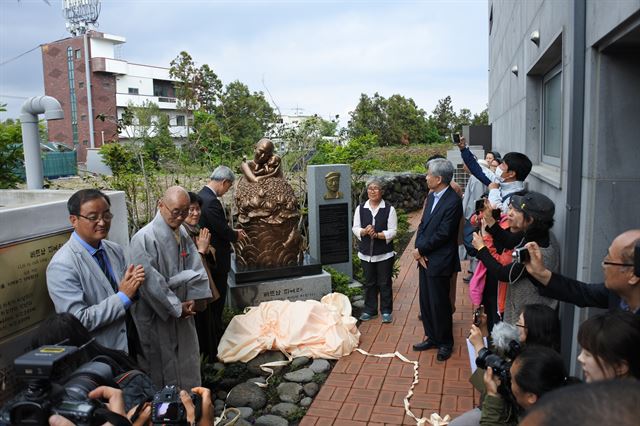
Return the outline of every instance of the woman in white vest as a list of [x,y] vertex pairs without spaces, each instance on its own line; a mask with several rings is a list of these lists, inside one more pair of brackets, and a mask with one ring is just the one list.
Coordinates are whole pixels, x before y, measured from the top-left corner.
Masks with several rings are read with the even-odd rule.
[[366,183],[368,200],[357,207],[354,214],[352,231],[359,241],[358,255],[364,272],[365,280],[364,286],[365,292],[365,304],[364,311],[359,318],[362,321],[368,321],[378,316],[378,295],[380,299],[380,309],[383,323],[391,323],[393,307],[392,284],[392,276],[395,254],[392,240],[397,234],[397,215],[393,206],[383,200],[382,182],[376,178],[372,178]]

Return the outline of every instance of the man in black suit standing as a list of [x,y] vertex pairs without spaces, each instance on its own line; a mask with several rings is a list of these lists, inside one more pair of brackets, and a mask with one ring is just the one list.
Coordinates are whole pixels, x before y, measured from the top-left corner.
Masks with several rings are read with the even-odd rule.
[[215,255],[216,261],[215,265],[211,270],[212,277],[221,297],[212,303],[213,312],[217,324],[222,324],[222,315],[227,293],[227,277],[230,270],[232,243],[247,237],[246,233],[241,229],[233,229],[229,226],[224,208],[220,199],[233,185],[235,178],[234,173],[226,166],[220,165],[213,171],[208,182],[199,193],[203,201],[199,225],[209,230],[211,235],[211,244],[215,249]]
[[414,350],[421,351],[438,347],[437,360],[444,361],[451,356],[453,344],[452,323],[452,308],[449,297],[451,275],[459,268],[458,245],[458,231],[463,211],[461,199],[450,186],[455,168],[449,160],[438,159],[428,162],[427,184],[430,191],[417,234],[413,256],[418,261],[420,309],[426,340],[413,345]]

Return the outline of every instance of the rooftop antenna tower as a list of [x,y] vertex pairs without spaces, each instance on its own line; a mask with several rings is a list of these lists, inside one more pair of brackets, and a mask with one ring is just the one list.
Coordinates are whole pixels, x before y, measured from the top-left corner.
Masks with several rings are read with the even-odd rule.
[[95,27],[100,13],[100,0],[62,0],[62,6],[63,14],[66,20],[66,29],[74,36],[82,35],[87,33],[87,31]]

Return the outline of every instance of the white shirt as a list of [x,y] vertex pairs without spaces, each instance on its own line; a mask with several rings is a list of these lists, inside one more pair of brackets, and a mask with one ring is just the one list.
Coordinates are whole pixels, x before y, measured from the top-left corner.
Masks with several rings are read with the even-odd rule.
[[509,194],[512,194],[524,190],[524,182],[520,181],[514,181],[512,182],[504,182],[500,183],[500,187],[497,189],[491,189],[489,192],[489,200],[492,206],[497,209],[501,209],[503,213],[507,213],[509,208],[510,196],[505,198],[503,203],[502,199]]
[[[385,237],[386,242],[388,243],[397,235],[397,215],[393,206],[391,205],[387,222],[387,230],[382,231]],[[368,256],[363,254],[358,251],[358,256],[361,260],[369,262],[378,262],[389,259],[395,255],[395,252],[391,252],[373,256]],[[358,206],[354,212],[352,232],[359,240],[363,239],[360,234],[363,228],[361,226],[359,210],[360,206]],[[379,204],[375,209],[370,206],[369,199],[364,203],[364,208],[370,209],[373,219],[372,225],[375,225],[375,218],[380,208],[386,208],[385,200],[381,200]]]
[[448,186],[439,192],[435,193],[436,192],[433,193],[434,197],[434,202],[432,208],[430,212],[431,213],[433,212],[437,204],[444,193],[448,188],[449,190],[449,186]]

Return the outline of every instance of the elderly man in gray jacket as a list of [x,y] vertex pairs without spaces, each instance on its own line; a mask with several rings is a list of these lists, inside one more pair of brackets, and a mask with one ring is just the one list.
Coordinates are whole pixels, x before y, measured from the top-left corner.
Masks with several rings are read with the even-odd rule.
[[143,355],[139,364],[148,372],[157,387],[175,385],[183,389],[190,389],[201,384],[199,352],[199,345],[193,316],[197,310],[204,309],[212,296],[208,276],[196,247],[191,238],[181,226],[189,212],[190,201],[188,194],[182,187],[176,186],[167,189],[158,204],[158,210],[155,218],[132,237],[130,247],[131,258],[145,266],[146,280],[140,290],[142,298],[133,309],[133,315],[140,332]]
[[135,358],[139,344],[135,326],[128,311],[136,299],[139,286],[143,283],[145,275],[143,266],[126,265],[124,251],[120,245],[106,240],[113,215],[110,211],[110,200],[107,195],[96,189],[83,189],[72,195],[67,204],[70,222],[74,229],[69,241],[58,250],[49,263],[46,274],[48,291],[57,313],[70,313],[78,318],[100,344],[109,348],[127,351]]

